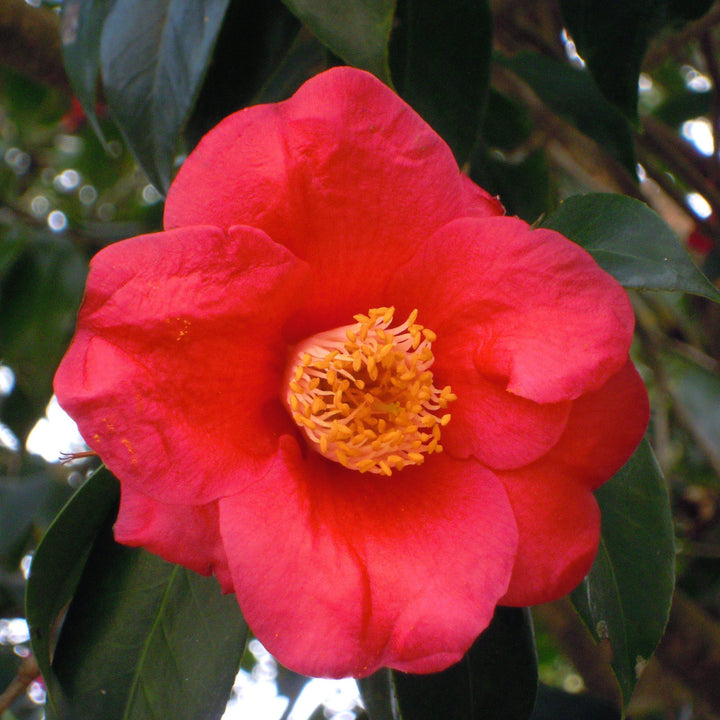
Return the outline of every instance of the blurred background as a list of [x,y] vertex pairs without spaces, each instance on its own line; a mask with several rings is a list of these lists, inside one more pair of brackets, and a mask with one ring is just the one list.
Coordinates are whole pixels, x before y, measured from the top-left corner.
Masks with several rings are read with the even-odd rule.
[[[63,454],[85,450],[74,426],[52,399],[52,377],[73,331],[90,257],[101,248],[122,238],[162,229],[162,173],[150,168],[155,185],[138,165],[99,91],[90,120],[73,94],[63,66],[59,2],[0,0],[0,683],[0,691],[9,686],[30,654],[22,594],[35,547],[51,520],[94,465],[91,458],[62,463]],[[713,283],[720,277],[720,8],[716,3],[696,19],[659,26],[643,58],[638,87],[638,114],[629,122],[590,79],[557,4],[548,0],[492,0],[493,47],[489,90],[463,167],[480,185],[500,196],[508,212],[533,222],[553,210],[564,197],[585,192],[617,192],[644,200],[662,216]],[[634,358],[650,389],[652,408],[650,438],[670,490],[677,543],[678,585],[666,637],[644,671],[628,712],[631,718],[720,719],[720,307],[700,297],[632,292],[638,321]],[[231,1],[203,87],[177,146],[175,167],[201,134],[224,115],[256,100],[286,97],[308,76],[338,61],[279,2],[245,3]],[[588,692],[601,700],[597,717],[616,717],[619,696],[606,653],[598,650],[566,600],[534,610],[541,681],[569,693]],[[256,642],[247,653],[226,718],[278,718],[290,709],[283,696],[295,701],[306,682],[279,669]],[[317,685],[302,697],[294,717],[334,717],[348,720],[362,713],[353,685]],[[6,720],[42,717],[43,683],[34,679],[1,717]],[[405,3],[399,3],[392,38],[403,39]],[[457,73],[467,71],[459,55]]]

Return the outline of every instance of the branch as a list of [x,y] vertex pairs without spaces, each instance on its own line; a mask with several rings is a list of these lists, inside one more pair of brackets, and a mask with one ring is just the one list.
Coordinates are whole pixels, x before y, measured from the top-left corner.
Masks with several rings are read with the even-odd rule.
[[493,70],[493,86],[503,93],[520,101],[529,114],[535,127],[543,134],[545,139],[544,146],[555,164],[584,185],[596,191],[617,192],[639,199],[643,199],[637,184],[624,167],[601,146],[579,131],[575,126],[550,110],[526,83],[510,71],[498,65]]
[[63,63],[58,15],[50,10],[34,8],[22,0],[1,0],[0,5],[0,64],[29,79],[44,85],[52,87],[68,95],[72,93]]
[[720,4],[715,4],[707,13],[696,21],[690,22],[682,29],[655,40],[651,45],[646,54],[643,63],[644,68],[651,69],[658,67],[671,56],[677,57],[678,53],[692,40],[697,40],[701,35],[720,23]]
[[0,696],[0,716],[4,713],[16,699],[22,695],[33,681],[40,676],[40,670],[33,655],[29,655],[28,657],[24,658],[16,675],[6,689]]

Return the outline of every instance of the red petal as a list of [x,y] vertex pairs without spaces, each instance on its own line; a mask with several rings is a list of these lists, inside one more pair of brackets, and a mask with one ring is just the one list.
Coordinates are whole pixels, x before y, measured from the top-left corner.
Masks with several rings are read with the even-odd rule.
[[305,270],[302,263],[259,231],[248,228],[233,228],[228,235],[214,228],[196,227],[134,238],[108,247],[94,258],[75,338],[55,377],[55,390],[61,404],[77,422],[85,439],[120,480],[164,503],[202,504],[236,490],[247,473],[256,473],[275,451],[278,436],[292,424],[277,398],[286,350],[280,334],[283,323],[294,311]]
[[179,564],[203,575],[216,575],[224,592],[232,592],[233,586],[220,534],[217,502],[194,506],[172,505],[161,503],[135,491],[126,484],[121,484],[121,502],[118,517],[114,527],[115,538],[120,544],[142,547],[170,562]]
[[201,224],[228,226],[242,223],[263,229],[269,236],[309,262],[313,270],[313,285],[304,295],[306,310],[293,342],[311,333],[352,322],[352,315],[382,304],[381,292],[398,265],[408,259],[418,245],[449,220],[471,212],[497,213],[494,203],[480,189],[470,192],[467,178],[461,174],[448,146],[412,109],[372,75],[353,68],[335,68],[310,79],[288,102],[253,107],[232,115],[208,134],[184,163],[168,195],[165,212],[166,227]]
[[501,386],[476,373],[467,380],[465,374],[444,364],[437,366],[437,375],[440,385],[450,384],[458,399],[450,405],[451,421],[442,431],[442,445],[454,457],[463,458],[472,455],[489,467],[507,469],[527,465],[543,455],[556,444],[564,431],[572,402],[539,404],[509,393]]
[[[434,348],[438,366],[451,365],[475,363],[478,372],[496,380],[503,379],[509,392],[540,403],[570,400],[599,387],[625,364],[632,336],[634,316],[627,294],[612,277],[603,271],[583,249],[551,230],[533,230],[518,218],[496,217],[483,219],[462,219],[450,223],[419,249],[417,255],[397,273],[389,298],[403,309],[419,307],[421,321],[436,331],[439,338]],[[465,354],[460,360],[451,357],[459,350]]]
[[463,187],[467,204],[466,215],[479,218],[505,215],[505,210],[498,197],[493,196],[473,182],[468,176],[462,174]]
[[546,602],[562,596],[575,587],[589,571],[599,540],[599,513],[591,491],[610,478],[626,462],[641,440],[647,425],[649,413],[647,391],[630,360],[598,391],[587,394],[573,403],[566,431],[556,446],[543,459],[524,469],[500,475],[507,489],[519,527],[520,541],[516,565],[504,604],[521,606]]
[[534,465],[517,470],[497,473],[505,484],[519,530],[519,543],[517,557],[508,591],[499,604],[514,606],[525,606],[548,602],[563,596],[572,590],[587,575],[596,554],[600,536],[600,512],[593,494],[588,488],[554,467],[548,462],[540,461]]
[[280,662],[298,672],[315,676],[366,676],[383,665],[411,672],[436,672],[459,660],[492,617],[497,598],[504,594],[517,543],[515,526],[502,485],[477,463],[433,455],[421,468],[407,468],[389,478],[349,471],[312,453],[303,459],[294,441],[286,437],[283,455],[267,474],[238,494],[220,500],[221,530],[240,605],[251,628]]
[[608,381],[600,390],[586,394],[574,402],[565,433],[551,453],[551,459],[564,467],[566,471],[582,479],[587,486],[594,489],[600,486],[621,468],[637,447],[646,430],[649,418],[649,402],[646,388],[630,359],[625,366]]

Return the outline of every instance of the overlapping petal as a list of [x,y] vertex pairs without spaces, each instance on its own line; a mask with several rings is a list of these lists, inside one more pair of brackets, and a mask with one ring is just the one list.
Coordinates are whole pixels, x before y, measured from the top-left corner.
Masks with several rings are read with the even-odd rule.
[[[408,306],[420,306],[424,321],[440,335],[436,347],[437,371],[452,376],[455,364],[470,365],[469,351],[477,372],[495,380],[502,380],[509,392],[541,404],[570,400],[599,387],[625,364],[632,336],[634,316],[627,294],[612,277],[600,269],[588,253],[554,231],[532,228],[517,218],[495,217],[482,219],[464,218],[448,224],[417,250],[415,257],[399,270],[392,284],[392,292]],[[456,359],[458,345],[462,356]]]
[[649,402],[646,387],[629,357],[622,369],[614,375],[597,391],[586,394],[575,402],[565,432],[552,452],[552,459],[562,464],[564,472],[580,478],[587,487],[596,489],[612,476],[623,466],[640,442],[646,430],[649,418]]
[[628,360],[621,371],[609,379],[602,388],[586,395],[574,403],[565,432],[556,446],[538,462],[518,470],[498,473],[507,488],[519,529],[520,541],[510,589],[501,604],[524,606],[548,602],[564,595],[575,587],[589,571],[596,552],[600,534],[599,514],[592,490],[612,476],[627,461],[644,434],[649,416],[647,392],[632,362]]
[[[543,455],[555,444],[563,433],[572,403],[568,401],[553,403],[539,404],[508,392],[503,385],[480,375],[473,367],[462,373],[455,364],[452,368],[446,366],[438,369],[437,377],[440,384],[449,383],[459,398],[450,407],[452,422],[443,430],[443,446],[455,457],[466,457],[473,456],[491,468],[506,469],[527,465]],[[458,346],[455,351],[457,360],[463,346]]]
[[[452,219],[470,213],[498,214],[502,206],[462,176],[449,148],[411,108],[370,74],[348,68],[336,68],[311,79],[287,102],[248,108],[227,118],[204,138],[182,167],[168,194],[165,213],[165,227],[206,224],[224,227],[244,223],[259,228],[311,265],[314,281],[305,293],[301,335],[351,322],[352,315],[379,304],[381,290],[397,268],[436,229]],[[327,298],[353,297],[353,307],[338,307]]]
[[506,486],[517,524],[520,538],[510,586],[499,604],[514,606],[534,605],[556,599],[568,593],[580,582],[590,569],[596,553],[600,537],[600,511],[592,492],[584,485],[568,475],[550,461],[540,460],[537,464],[515,470],[498,473]]
[[502,484],[477,462],[458,462],[438,455],[433,462],[391,479],[347,471],[311,453],[303,456],[294,440],[286,437],[282,455],[271,471],[236,495],[220,500],[221,531],[241,607],[251,627],[281,662],[309,674],[327,676],[364,676],[385,665],[411,672],[437,671],[460,659],[474,639],[490,621],[497,600],[505,591],[517,544],[515,524]]
[[179,564],[203,575],[215,574],[224,592],[232,592],[233,586],[227,560],[219,531],[219,517],[217,500],[204,505],[171,505],[159,502],[135,490],[125,482],[121,487],[121,501],[117,519],[114,526],[114,535],[117,542],[131,546],[142,547],[170,562]]
[[86,440],[116,475],[140,491],[162,502],[201,504],[233,491],[244,474],[258,472],[275,451],[277,438],[291,422],[280,406],[278,391],[284,367],[285,346],[281,336],[282,323],[293,312],[306,272],[304,264],[255,228],[233,228],[227,233],[214,228],[198,227],[139,237],[109,247],[94,258],[75,338],[55,377],[55,390],[61,404],[75,417]]

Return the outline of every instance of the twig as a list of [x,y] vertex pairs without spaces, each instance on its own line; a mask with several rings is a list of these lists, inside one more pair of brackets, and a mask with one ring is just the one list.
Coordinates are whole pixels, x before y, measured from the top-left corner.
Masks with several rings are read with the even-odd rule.
[[8,710],[12,703],[25,692],[30,684],[40,676],[40,670],[35,659],[34,655],[31,654],[22,660],[21,664],[16,676],[10,683],[6,689],[0,696],[0,714]]
[[547,107],[528,85],[513,73],[500,66],[496,66],[493,70],[493,86],[509,96],[519,99],[530,115],[535,126],[544,133],[548,140],[546,148],[556,162],[571,175],[590,187],[607,191],[619,192],[632,197],[643,200],[637,184],[624,167],[602,147]]
[[720,192],[691,159],[693,150],[683,145],[688,144],[675,134],[661,122],[655,118],[647,117],[645,121],[645,132],[637,136],[638,145],[659,156],[671,172],[679,177],[685,185],[696,190],[707,199],[717,217],[720,217]]
[[708,237],[717,238],[718,234],[718,228],[706,218],[699,215],[687,201],[686,193],[668,176],[666,172],[657,166],[657,159],[641,147],[637,147],[638,160],[648,175],[674,202]]
[[654,42],[646,54],[643,65],[647,69],[651,69],[665,62],[669,56],[676,56],[679,50],[685,46],[690,41],[697,38],[709,29],[720,23],[720,4],[716,3],[706,14],[697,20],[688,24],[682,29]]

